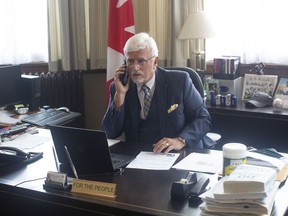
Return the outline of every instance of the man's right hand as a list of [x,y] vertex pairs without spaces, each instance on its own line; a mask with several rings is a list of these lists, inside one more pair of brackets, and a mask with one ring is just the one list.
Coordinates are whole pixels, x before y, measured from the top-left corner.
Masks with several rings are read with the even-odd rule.
[[126,69],[126,67],[124,64],[122,65],[116,69],[116,71],[114,75],[114,80],[116,91],[115,95],[114,96],[114,102],[115,110],[118,111],[119,111],[124,102],[126,93],[128,91],[129,87],[130,80],[130,76],[128,76],[127,84],[124,86],[120,80],[120,76],[123,75]]

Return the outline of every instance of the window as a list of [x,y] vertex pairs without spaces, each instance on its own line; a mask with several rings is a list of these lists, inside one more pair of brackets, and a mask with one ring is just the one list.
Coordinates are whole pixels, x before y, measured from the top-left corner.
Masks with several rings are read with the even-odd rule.
[[241,62],[249,64],[250,63],[261,62],[288,65],[288,30],[287,25],[288,15],[287,11],[288,5],[288,0],[208,0],[204,0],[204,7],[209,16],[217,34],[216,38],[206,40],[206,60],[212,60],[215,56],[228,55],[236,55],[241,56]]
[[47,17],[47,0],[0,0],[0,64],[13,64],[28,63],[34,61],[48,61],[48,40]]

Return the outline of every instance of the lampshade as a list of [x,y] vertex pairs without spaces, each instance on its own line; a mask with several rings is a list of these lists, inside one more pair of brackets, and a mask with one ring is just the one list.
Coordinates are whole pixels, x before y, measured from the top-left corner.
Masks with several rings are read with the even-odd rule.
[[215,36],[215,34],[212,25],[211,25],[207,16],[204,11],[197,11],[199,12],[194,12],[190,13],[185,22],[178,37],[178,39],[202,39],[209,38]]

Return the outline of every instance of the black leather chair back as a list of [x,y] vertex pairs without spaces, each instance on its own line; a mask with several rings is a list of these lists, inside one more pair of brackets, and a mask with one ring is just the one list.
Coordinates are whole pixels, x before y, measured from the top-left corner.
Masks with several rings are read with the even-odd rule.
[[204,87],[201,79],[199,75],[194,69],[187,67],[165,67],[166,70],[175,70],[184,71],[188,73],[195,87],[203,98],[204,98]]

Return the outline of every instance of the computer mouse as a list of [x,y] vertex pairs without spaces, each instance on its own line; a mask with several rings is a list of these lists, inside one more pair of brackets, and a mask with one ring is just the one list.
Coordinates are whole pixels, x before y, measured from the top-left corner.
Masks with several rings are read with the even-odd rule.
[[57,109],[57,110],[69,113],[70,112],[69,108],[65,107],[60,107],[58,108]]

